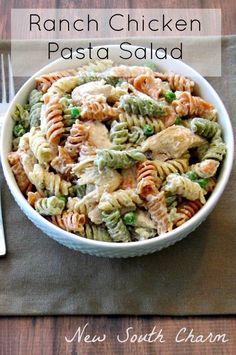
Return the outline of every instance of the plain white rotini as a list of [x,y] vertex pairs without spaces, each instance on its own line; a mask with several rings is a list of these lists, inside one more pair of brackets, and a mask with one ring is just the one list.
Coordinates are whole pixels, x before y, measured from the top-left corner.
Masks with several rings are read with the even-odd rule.
[[31,149],[36,158],[40,164],[47,163],[53,159],[56,155],[57,151],[57,146],[50,144],[47,140],[44,132],[41,131],[40,128],[32,127],[30,131],[29,140],[30,149]]
[[105,60],[97,60],[88,64],[85,65],[77,69],[77,73],[79,74],[96,73],[101,73],[107,70],[112,67],[113,63],[113,61],[108,59],[103,59]]
[[200,186],[197,182],[192,181],[188,178],[187,177],[176,174],[169,174],[166,179],[167,183],[164,187],[165,191],[182,196],[189,200],[193,201],[196,200],[200,200],[203,205],[206,201],[204,195],[206,193]]
[[63,195],[67,196],[69,193],[69,188],[71,185],[71,183],[66,181],[61,178],[59,174],[54,174],[53,172],[49,172],[40,165],[35,163],[33,171],[29,173],[29,177],[31,182],[35,185],[38,191],[43,195],[44,189],[53,195]]
[[134,189],[127,189],[125,190],[118,190],[112,193],[104,192],[102,196],[101,197],[98,207],[102,210],[111,210],[115,208],[119,209],[123,207],[128,208],[136,208],[136,206],[144,204],[142,200]]
[[78,83],[78,77],[76,76],[73,76],[69,77],[63,77],[54,82],[50,88],[49,87],[48,94],[51,95],[56,94],[60,96],[61,96],[65,93],[69,93],[75,88]]
[[112,67],[110,71],[110,75],[111,75],[123,78],[134,78],[138,76],[138,75],[145,74],[153,75],[153,71],[150,68],[141,66],[133,66],[119,65],[121,66],[116,66]]

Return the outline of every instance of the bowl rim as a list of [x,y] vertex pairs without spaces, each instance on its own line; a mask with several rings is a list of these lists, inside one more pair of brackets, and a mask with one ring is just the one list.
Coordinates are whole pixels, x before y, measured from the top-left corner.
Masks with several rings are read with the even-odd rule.
[[[7,124],[12,109],[27,87],[38,76],[52,71],[54,66],[62,64],[64,59],[60,58],[50,63],[42,68],[29,78],[21,87],[12,101],[4,117],[1,135],[1,159],[4,175],[12,194],[22,208],[27,217],[32,216],[33,223],[35,224],[35,219],[39,223],[50,229],[54,235],[60,235],[78,243],[93,247],[103,247],[103,249],[133,249],[133,247],[140,249],[144,246],[149,246],[153,244],[161,244],[166,241],[174,240],[174,236],[182,234],[188,234],[188,230],[191,225],[199,225],[195,222],[199,221],[199,224],[204,221],[204,215],[206,218],[216,205],[224,190],[230,176],[233,164],[234,154],[234,139],[232,125],[226,109],[221,99],[218,94],[208,81],[199,73],[194,69],[180,60],[172,59],[168,54],[166,63],[175,61],[182,67],[188,70],[201,80],[206,87],[213,93],[221,106],[223,112],[224,118],[227,122],[228,128],[231,128],[227,132],[228,137],[227,142],[227,153],[224,159],[224,171],[216,185],[216,187],[201,209],[189,220],[182,225],[169,232],[163,234],[146,240],[126,242],[121,243],[101,241],[88,239],[79,235],[66,231],[60,228],[47,220],[36,211],[27,201],[19,189],[7,160],[7,156],[3,154],[4,150],[4,133],[7,129]],[[143,47],[150,51],[152,49],[142,46],[130,46],[129,49],[133,51],[138,48]],[[120,45],[106,45],[106,47],[114,48]],[[94,51],[102,46],[93,46]],[[90,61],[86,59],[81,65],[85,64]],[[158,65],[157,60],[152,61]],[[68,68],[72,67],[68,64]]]

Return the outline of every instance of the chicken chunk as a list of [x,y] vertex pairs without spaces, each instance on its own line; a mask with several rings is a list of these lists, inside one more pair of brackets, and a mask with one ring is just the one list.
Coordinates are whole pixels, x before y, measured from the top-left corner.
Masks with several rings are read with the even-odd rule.
[[93,81],[79,86],[75,88],[72,92],[72,99],[75,104],[78,105],[82,104],[84,100],[88,101],[91,101],[106,102],[107,96],[108,98],[111,94],[113,87],[110,85],[105,84],[104,80],[100,80],[102,81]]
[[109,138],[109,134],[108,130],[104,124],[98,121],[89,121],[84,124],[88,127],[88,138],[87,140],[89,144],[96,147],[97,148],[107,148],[111,147],[111,142]]
[[150,150],[155,154],[157,153],[166,155],[169,158],[180,158],[188,149],[192,148],[197,147],[205,143],[205,139],[197,135],[192,132],[187,128],[180,126],[174,125],[148,138],[142,145],[142,151],[144,152]]

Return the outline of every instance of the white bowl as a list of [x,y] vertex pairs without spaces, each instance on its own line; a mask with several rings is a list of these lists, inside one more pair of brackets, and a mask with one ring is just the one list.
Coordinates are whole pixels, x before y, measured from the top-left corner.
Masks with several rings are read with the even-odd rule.
[[[48,65],[38,72],[25,83],[16,95],[10,106],[3,123],[2,131],[1,154],[2,163],[4,174],[10,189],[16,201],[22,210],[35,225],[52,238],[62,244],[70,248],[93,255],[108,257],[133,257],[155,252],[171,245],[185,237],[199,226],[206,218],[216,205],[227,183],[232,168],[234,147],[232,126],[226,110],[221,100],[218,95],[209,83],[197,72],[182,62],[168,57],[168,59],[155,61],[158,67],[158,71],[172,71],[190,77],[196,82],[198,93],[205,99],[210,101],[217,109],[219,117],[219,122],[223,129],[223,137],[227,147],[227,154],[224,160],[216,187],[206,203],[194,217],[178,228],[161,236],[144,241],[125,243],[113,243],[90,240],[77,236],[63,230],[49,222],[35,211],[28,203],[22,194],[19,189],[7,160],[7,154],[11,150],[12,130],[13,123],[9,114],[13,111],[16,103],[24,104],[30,91],[34,88],[35,83],[34,78],[42,74],[63,69],[68,68],[68,61],[60,59]],[[119,57],[119,46],[115,45],[109,45],[110,54],[110,58],[119,64],[136,65],[142,65],[146,60],[141,61],[135,58],[123,61]],[[74,68],[87,63],[87,59],[80,61],[74,59],[70,62],[69,67]],[[95,55],[97,46],[92,50],[92,57],[96,59]],[[138,48],[134,46],[129,48],[133,52]],[[146,52],[150,55],[150,49]]]

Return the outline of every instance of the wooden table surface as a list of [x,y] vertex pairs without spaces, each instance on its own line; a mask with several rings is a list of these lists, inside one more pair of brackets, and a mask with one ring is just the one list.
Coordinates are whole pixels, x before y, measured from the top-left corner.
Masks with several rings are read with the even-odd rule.
[[[72,316],[54,317],[0,317],[0,355],[46,355],[69,354],[73,355],[80,354],[162,354],[198,354],[236,354],[236,320],[235,316],[189,317],[160,317],[156,316],[150,317],[104,316],[98,317]],[[236,34],[236,8],[234,0],[208,0],[204,1],[198,0],[189,1],[185,0],[180,1],[174,0],[159,1],[151,0],[131,0],[127,1],[103,0],[83,0],[79,1],[65,0],[40,0],[36,1],[24,0],[0,0],[0,39],[10,39],[10,14],[11,8],[27,7],[32,8],[54,8],[83,7],[87,8],[102,7],[137,7],[174,8],[178,7],[187,8],[222,8],[222,34]],[[118,333],[125,338],[126,331],[130,326],[130,333],[139,335],[151,332],[155,325],[158,332],[161,327],[165,338],[165,343],[155,342],[131,342],[119,343],[116,337]],[[203,334],[205,338],[211,333],[215,334],[225,334],[226,343],[206,341],[202,343],[186,342],[175,342],[175,336],[183,327],[197,335]],[[83,328],[87,323],[86,332],[92,336],[106,334],[106,339],[103,343],[78,341],[78,335],[72,342],[68,342],[79,327]]]

